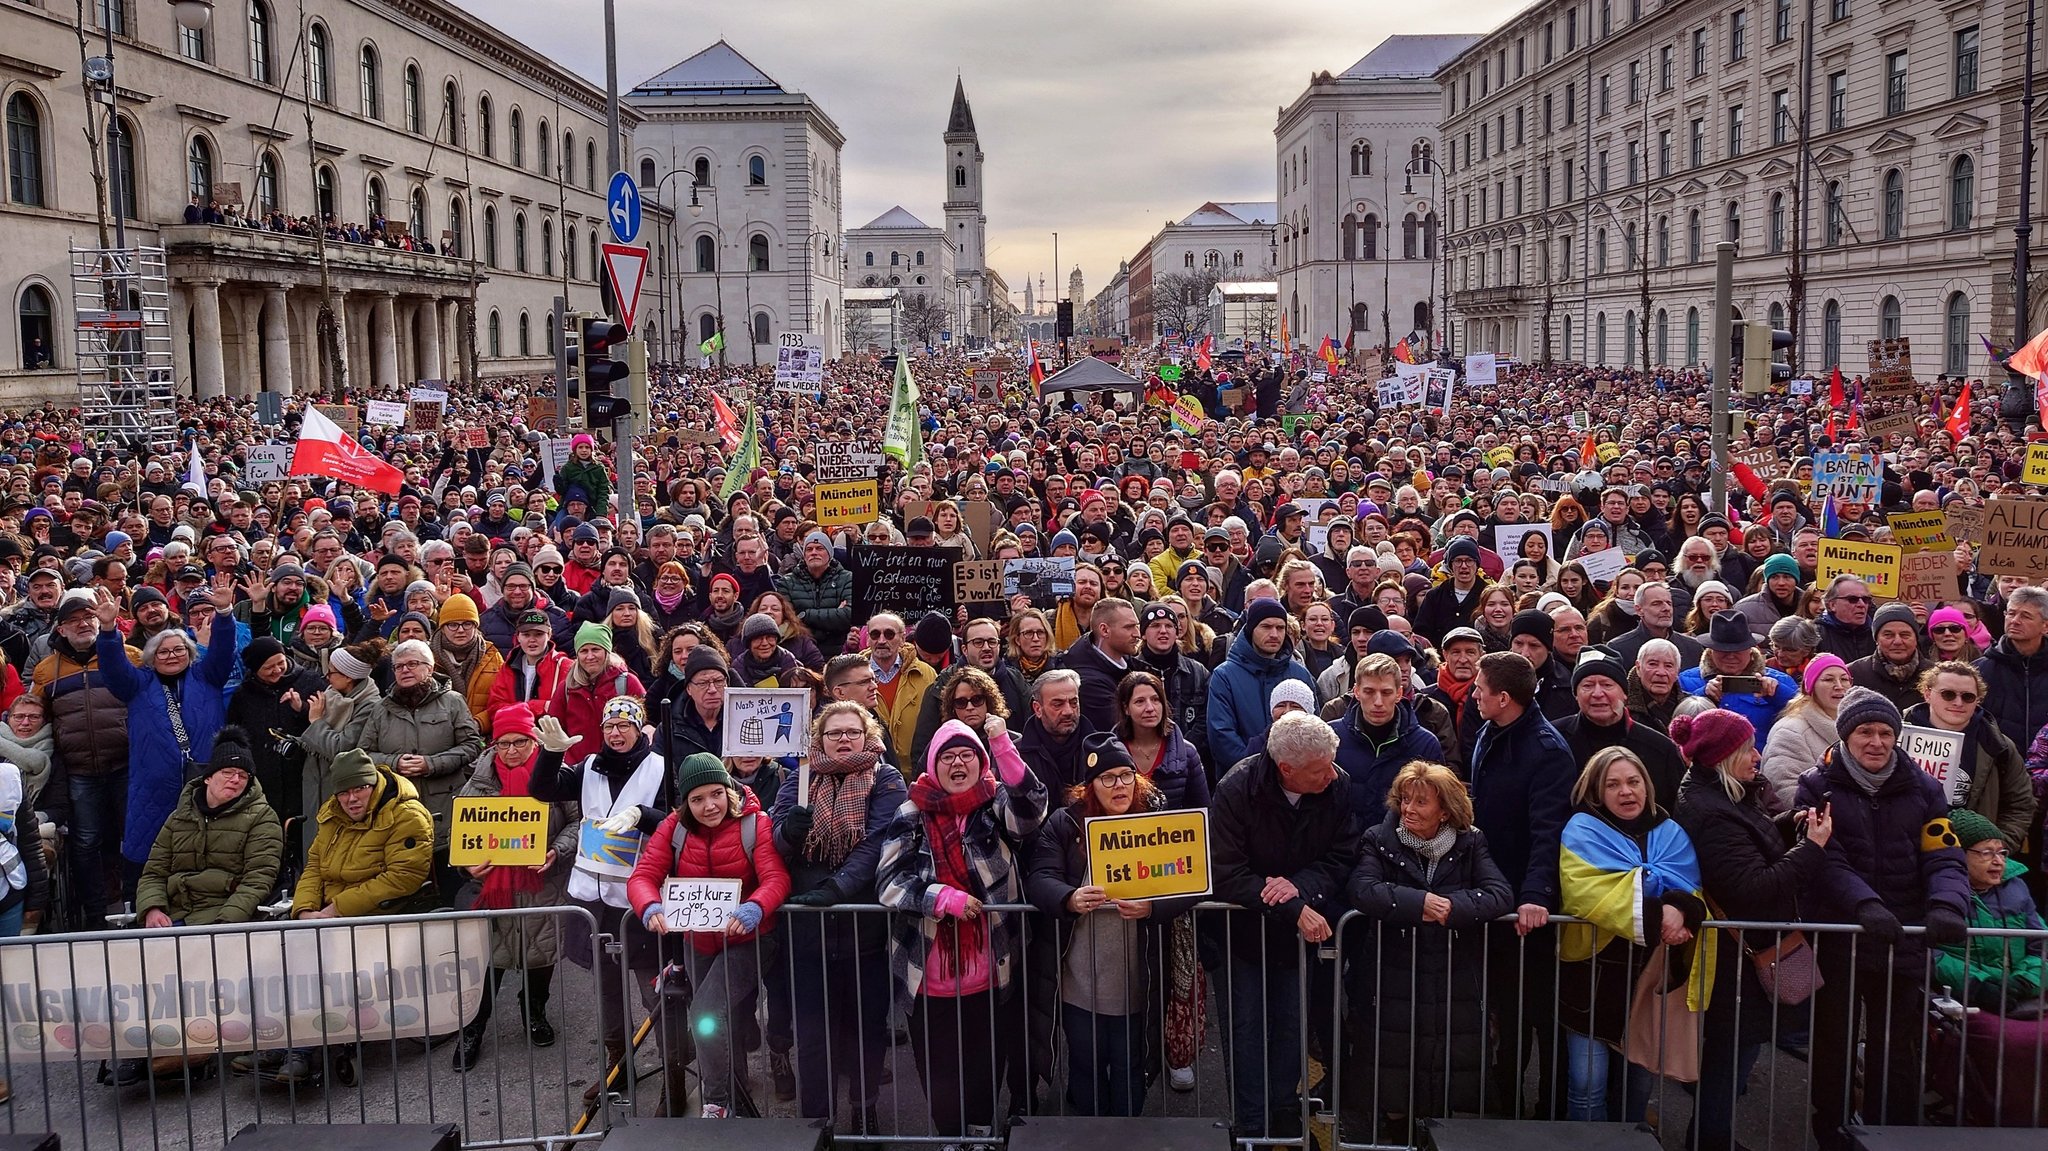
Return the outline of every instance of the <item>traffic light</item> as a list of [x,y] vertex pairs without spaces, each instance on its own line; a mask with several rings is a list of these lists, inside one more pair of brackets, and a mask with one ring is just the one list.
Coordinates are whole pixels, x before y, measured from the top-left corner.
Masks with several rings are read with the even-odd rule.
[[1062,300],[1057,303],[1056,324],[1056,338],[1064,339],[1069,338],[1073,335],[1074,327],[1074,305],[1072,300]]
[[1745,394],[1765,394],[1773,383],[1791,379],[1790,365],[1777,360],[1778,351],[1790,349],[1792,334],[1788,331],[1772,328],[1763,321],[1750,321],[1742,329],[1742,387]]
[[631,414],[631,401],[622,388],[619,394],[614,394],[614,386],[624,381],[631,371],[627,362],[613,357],[624,349],[629,334],[625,327],[599,315],[584,314],[579,317],[580,326],[581,376],[589,422],[595,428],[611,429],[614,420]]

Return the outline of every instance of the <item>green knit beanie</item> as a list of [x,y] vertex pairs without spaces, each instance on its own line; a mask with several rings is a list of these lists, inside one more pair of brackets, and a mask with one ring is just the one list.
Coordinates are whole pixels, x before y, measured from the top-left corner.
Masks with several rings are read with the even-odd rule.
[[697,752],[685,758],[677,770],[675,794],[680,806],[693,790],[706,785],[717,784],[730,788],[733,783],[731,776],[722,760],[717,756],[707,752]]
[[374,783],[378,774],[375,763],[366,751],[359,749],[346,749],[335,755],[328,769],[326,780],[330,793],[338,793]]
[[1982,842],[2001,839],[2001,833],[1989,819],[1971,809],[1957,808],[1949,813],[1949,822],[1963,849],[1967,850]]
[[609,653],[614,651],[614,642],[611,628],[599,622],[586,622],[577,629],[574,639],[574,650],[580,651],[583,646],[595,645]]

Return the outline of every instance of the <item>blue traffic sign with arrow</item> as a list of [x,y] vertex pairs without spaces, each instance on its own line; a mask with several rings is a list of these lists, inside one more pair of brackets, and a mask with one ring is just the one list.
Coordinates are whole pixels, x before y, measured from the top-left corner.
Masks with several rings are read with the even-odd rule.
[[615,172],[610,182],[607,200],[607,216],[611,232],[620,244],[632,243],[640,228],[642,212],[640,195],[634,179],[626,172]]

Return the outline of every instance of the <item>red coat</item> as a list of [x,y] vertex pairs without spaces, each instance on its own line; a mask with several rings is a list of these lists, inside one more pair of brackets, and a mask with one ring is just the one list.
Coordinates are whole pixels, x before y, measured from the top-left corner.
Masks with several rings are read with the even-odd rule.
[[[532,698],[524,702],[536,716],[546,713],[557,694],[566,683],[574,661],[561,651],[551,650],[542,657]],[[522,702],[516,697],[520,674],[509,662],[494,678],[488,699],[488,714],[495,715],[499,708]],[[590,754],[589,749],[584,749],[581,754]]]
[[[764,912],[758,930],[739,936],[693,933],[688,937],[699,952],[713,955],[728,944],[748,941],[770,930],[775,911],[790,892],[788,872],[773,844],[772,826],[750,789],[742,788],[742,814],[723,822],[708,835],[692,832],[683,836],[679,853],[675,845],[678,822],[687,813],[680,809],[669,814],[642,849],[627,885],[628,903],[643,920],[648,909],[660,905],[663,882],[667,877],[741,879],[742,901],[755,903]],[[745,820],[756,821],[756,839],[751,861],[745,854],[740,822]]]
[[567,673],[563,674],[545,711],[558,719],[568,735],[582,737],[579,754],[591,754],[601,746],[601,725],[605,703],[620,694],[645,699],[645,688],[632,673],[626,670],[622,659],[614,654],[607,669],[592,683],[579,687],[573,685],[577,677]]

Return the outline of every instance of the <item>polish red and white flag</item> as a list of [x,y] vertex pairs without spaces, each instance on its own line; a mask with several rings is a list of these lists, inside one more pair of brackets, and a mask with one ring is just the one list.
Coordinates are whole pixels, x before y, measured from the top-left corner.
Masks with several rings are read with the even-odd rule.
[[291,459],[290,474],[320,476],[390,495],[398,495],[404,476],[398,467],[371,453],[317,408],[309,406],[304,411],[300,434]]

